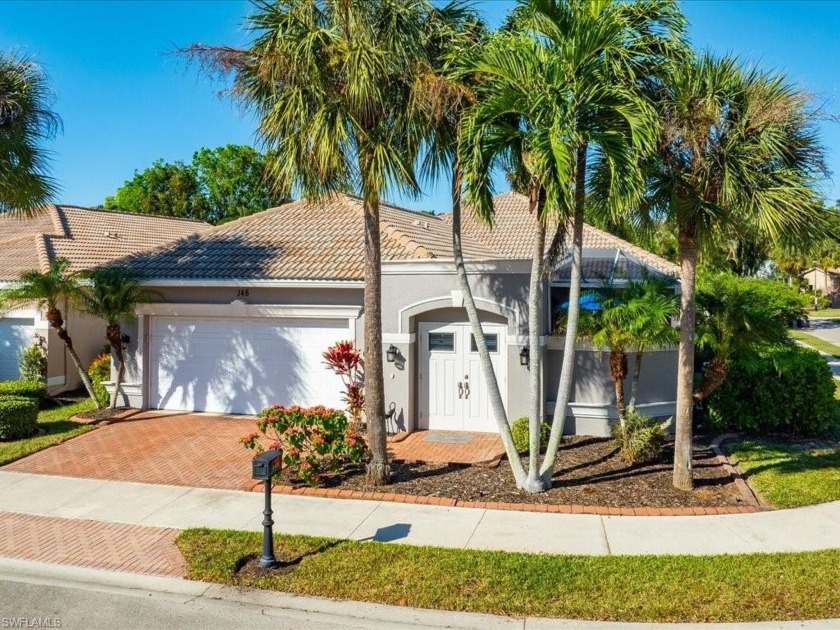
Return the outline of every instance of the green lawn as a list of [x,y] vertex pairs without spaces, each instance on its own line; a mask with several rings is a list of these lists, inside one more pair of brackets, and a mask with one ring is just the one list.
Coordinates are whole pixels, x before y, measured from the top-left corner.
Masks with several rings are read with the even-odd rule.
[[740,469],[748,475],[750,485],[771,505],[782,508],[788,508],[840,500],[840,448],[808,448],[808,445],[762,439],[727,444]]
[[789,334],[793,339],[806,344],[820,351],[831,355],[836,358],[840,358],[840,347],[813,335],[803,332],[800,330],[790,330]]
[[21,458],[87,432],[95,428],[90,425],[84,425],[68,421],[71,416],[93,409],[93,403],[87,400],[77,403],[43,410],[39,414],[38,421],[40,427],[46,430],[46,434],[12,442],[0,442],[0,465],[4,465]]
[[558,556],[424,547],[379,543],[364,543],[297,536],[276,536],[278,557],[300,560],[294,572],[264,576],[234,574],[242,558],[259,556],[262,536],[258,533],[195,529],[183,532],[176,541],[188,563],[190,579],[294,593],[417,607],[510,615],[646,622],[720,622],[815,619],[840,617],[840,550],[791,554],[759,554],[728,556]]
[[832,308],[828,309],[822,309],[814,311],[808,309],[807,314],[809,318],[822,318],[835,319],[840,318],[840,308]]

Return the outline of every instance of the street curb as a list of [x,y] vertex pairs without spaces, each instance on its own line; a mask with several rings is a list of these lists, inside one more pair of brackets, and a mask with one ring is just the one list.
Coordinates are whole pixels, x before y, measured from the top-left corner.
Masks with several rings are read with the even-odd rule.
[[95,591],[132,596],[156,596],[185,604],[201,599],[208,601],[222,601],[257,607],[268,616],[303,615],[306,622],[332,623],[345,628],[348,620],[389,624],[394,627],[447,628],[454,630],[549,630],[636,630],[641,628],[666,630],[693,629],[785,630],[804,629],[840,630],[840,619],[801,621],[705,624],[688,623],[684,624],[608,622],[539,618],[516,618],[485,614],[412,608],[346,600],[342,601],[323,598],[241,588],[175,578],[166,578],[37,562],[0,558],[0,580]]

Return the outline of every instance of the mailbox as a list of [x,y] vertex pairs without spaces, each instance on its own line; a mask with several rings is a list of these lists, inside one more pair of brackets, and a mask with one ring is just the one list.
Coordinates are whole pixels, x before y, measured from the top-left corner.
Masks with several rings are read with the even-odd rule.
[[256,480],[270,481],[274,475],[280,471],[282,464],[282,451],[278,450],[272,450],[261,453],[252,460],[252,478]]

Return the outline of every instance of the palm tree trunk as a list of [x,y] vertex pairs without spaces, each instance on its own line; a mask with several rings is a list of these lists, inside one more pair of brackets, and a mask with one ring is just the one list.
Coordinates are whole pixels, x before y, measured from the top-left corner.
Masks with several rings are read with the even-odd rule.
[[110,408],[115,409],[117,405],[124,375],[124,354],[122,346],[122,338],[121,327],[119,323],[112,323],[107,326],[106,333],[106,338],[111,347],[118,362],[114,393],[110,402]]
[[536,190],[532,190],[531,199],[536,201],[533,212],[536,223],[532,254],[532,260],[528,301],[529,363],[529,400],[530,404],[529,423],[529,459],[528,478],[522,489],[531,492],[543,492],[551,485],[546,486],[539,474],[540,430],[542,411],[542,371],[542,358],[540,340],[542,329],[543,279],[543,268],[545,253],[546,226],[541,217],[542,204],[537,200],[542,197],[541,186]]
[[390,479],[390,469],[387,458],[387,450],[384,395],[384,382],[382,358],[381,273],[380,225],[379,214],[379,198],[370,199],[366,196],[364,201],[365,269],[364,307],[365,373],[365,410],[367,426],[367,439],[371,454],[371,459],[367,466],[366,477],[368,483],[377,486],[388,484]]
[[541,469],[541,476],[549,486],[561,438],[563,434],[566,415],[571,392],[574,367],[576,338],[579,320],[580,304],[580,289],[582,277],[582,256],[586,171],[586,144],[578,147],[575,174],[575,201],[572,252],[572,265],[570,283],[569,306],[563,357],[550,436],[546,454]]
[[715,355],[711,360],[698,389],[694,392],[693,397],[695,402],[700,402],[706,399],[717,389],[722,385],[728,375],[729,369],[728,361],[723,356]]
[[637,350],[635,357],[634,369],[631,384],[631,393],[628,408],[630,413],[635,413],[638,396],[641,370],[643,356],[643,352]]
[[624,384],[628,370],[628,365],[626,353],[620,348],[611,349],[609,358],[611,377],[613,379],[616,402],[616,409],[623,434],[625,429],[626,419],[625,390]]
[[513,473],[517,487],[522,487],[526,479],[526,474],[519,454],[515,448],[499,385],[483,333],[478,312],[469,282],[464,262],[461,238],[461,174],[457,161],[453,168],[452,195],[452,220],[453,254],[457,275],[464,300],[464,305],[478,352],[481,369],[487,389],[490,408],[496,421],[505,451]]
[[696,227],[681,228],[678,239],[679,243],[681,291],[680,335],[678,361],[677,405],[673,485],[680,490],[693,490],[693,484],[693,393],[695,338],[695,296],[697,253]]
[[47,318],[53,328],[55,328],[59,337],[65,345],[73,363],[78,371],[83,384],[97,410],[102,409],[102,405],[96,397],[94,393],[92,384],[82,364],[80,359],[73,346],[72,340],[64,326],[63,317],[58,309],[49,309],[47,313]]

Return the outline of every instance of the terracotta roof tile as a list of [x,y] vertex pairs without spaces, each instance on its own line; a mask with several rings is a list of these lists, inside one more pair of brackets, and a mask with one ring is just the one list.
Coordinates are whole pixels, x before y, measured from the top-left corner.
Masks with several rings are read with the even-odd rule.
[[69,259],[73,271],[91,268],[131,254],[157,246],[177,238],[196,233],[209,227],[207,223],[182,219],[116,212],[61,205],[50,205],[31,217],[0,216],[0,281],[16,281],[22,272],[36,269],[45,270],[51,261],[60,257]]

